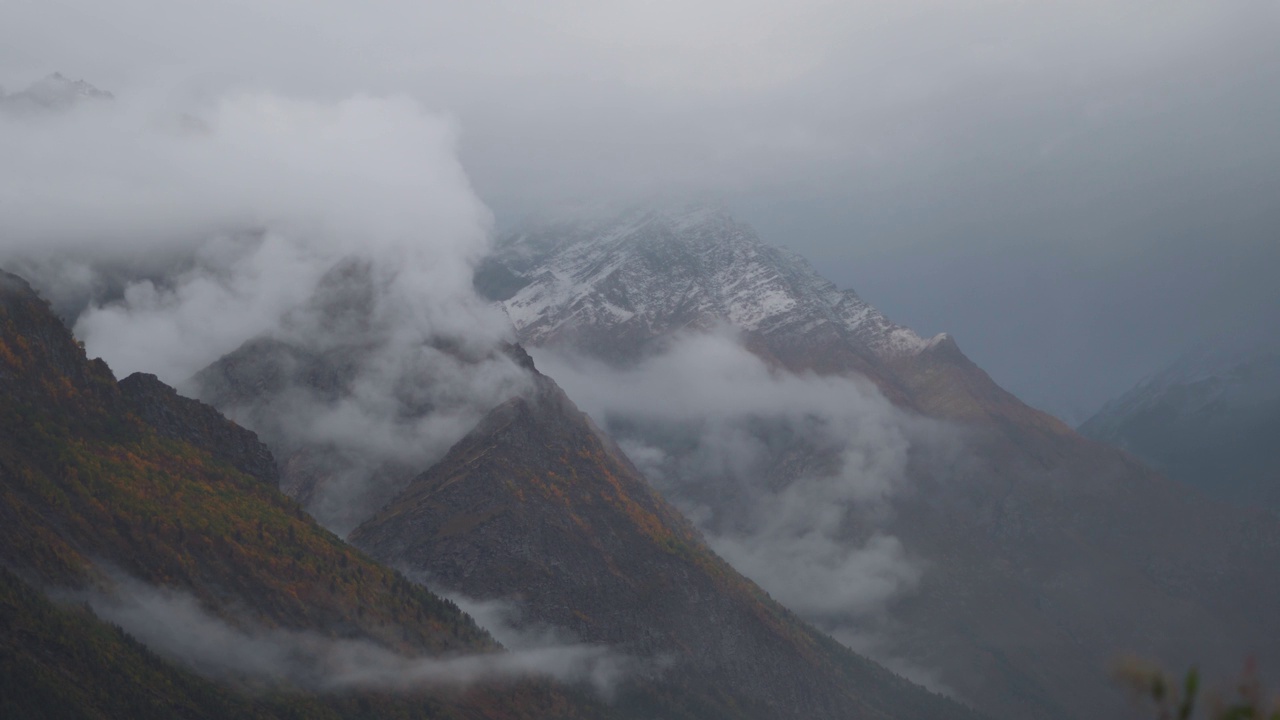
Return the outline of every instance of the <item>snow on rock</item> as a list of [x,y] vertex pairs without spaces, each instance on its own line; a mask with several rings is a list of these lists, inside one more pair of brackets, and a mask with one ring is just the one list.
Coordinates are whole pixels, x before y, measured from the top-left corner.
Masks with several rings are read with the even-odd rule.
[[802,334],[829,327],[881,358],[922,352],[940,339],[925,340],[911,330],[895,324],[853,292],[840,289],[816,273],[803,257],[764,244],[749,227],[736,222],[721,208],[700,206],[680,211],[638,210],[611,219],[548,223],[508,237],[500,243],[496,260],[527,283],[503,304],[523,341],[538,346],[568,331],[593,328],[650,337],[680,329],[726,323],[744,331],[768,334]]

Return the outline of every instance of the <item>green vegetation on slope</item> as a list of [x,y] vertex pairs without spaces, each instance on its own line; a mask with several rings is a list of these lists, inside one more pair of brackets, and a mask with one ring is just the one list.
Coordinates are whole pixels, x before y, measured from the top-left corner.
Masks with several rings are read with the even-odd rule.
[[0,717],[33,720],[72,718],[130,718],[134,720],[182,718],[238,718],[337,717],[336,713],[303,698],[263,697],[248,699],[159,658],[120,629],[103,622],[82,606],[58,606],[9,571],[0,568]]

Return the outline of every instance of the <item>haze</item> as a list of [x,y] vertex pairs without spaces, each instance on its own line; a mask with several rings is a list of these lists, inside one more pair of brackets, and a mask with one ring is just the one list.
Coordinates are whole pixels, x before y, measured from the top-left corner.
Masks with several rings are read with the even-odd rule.
[[1280,4],[1273,0],[1020,2],[989,0],[870,2],[416,3],[393,0],[363,3],[271,1],[180,4],[133,0],[110,3],[10,0],[0,6],[0,84],[12,91],[55,70],[123,96],[164,94],[198,101],[232,90],[266,91],[327,102],[355,95],[409,94],[427,109],[452,116],[460,134],[462,166],[501,227],[566,206],[633,203],[655,197],[715,196],[723,199],[767,240],[802,252],[829,277],[923,334],[949,331],[974,360],[1022,398],[1075,421],[1191,345],[1214,338],[1273,332],[1280,300],[1280,241]]

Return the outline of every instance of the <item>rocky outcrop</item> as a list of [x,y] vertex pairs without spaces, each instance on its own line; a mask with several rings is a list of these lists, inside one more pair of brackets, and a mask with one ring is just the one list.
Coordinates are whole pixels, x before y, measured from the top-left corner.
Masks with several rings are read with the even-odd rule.
[[72,337],[44,299],[22,278],[0,270],[0,350],[0,389],[10,397],[71,406],[79,393],[71,390],[87,391],[100,403],[113,406],[120,401],[114,377],[102,360],[88,361],[81,345]]
[[267,446],[260,441],[255,433],[230,421],[211,406],[180,395],[152,374],[136,373],[119,382],[119,387],[129,407],[163,437],[184,442],[211,453],[213,457],[273,487],[279,486],[279,475],[274,458]]

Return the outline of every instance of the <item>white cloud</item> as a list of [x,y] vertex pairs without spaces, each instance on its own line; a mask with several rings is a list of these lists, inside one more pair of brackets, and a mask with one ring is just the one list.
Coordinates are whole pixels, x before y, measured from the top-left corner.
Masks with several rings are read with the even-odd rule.
[[714,550],[788,606],[813,620],[847,620],[876,615],[886,603],[915,587],[925,566],[896,538],[876,529],[891,510],[891,498],[909,487],[908,464],[912,453],[946,452],[951,431],[941,424],[910,416],[889,403],[870,383],[854,378],[795,374],[771,368],[727,333],[691,334],[677,339],[663,353],[644,359],[630,369],[616,369],[596,361],[545,350],[534,352],[538,367],[561,383],[572,398],[616,436],[638,467],[700,526]]
[[[507,221],[571,201],[630,203],[650,195],[720,194],[764,233],[818,260],[841,286],[852,284],[896,318],[928,332],[949,331],[998,379],[1064,403],[1089,405],[1128,385],[1228,317],[1243,331],[1270,327],[1275,286],[1262,269],[1275,264],[1274,215],[1280,101],[1269,71],[1280,59],[1277,7],[1273,0],[1067,1],[962,0],[746,2],[520,2],[424,3],[405,0],[174,4],[154,0],[7,2],[0,28],[0,83],[14,88],[55,69],[126,95],[166,87],[198,101],[246,86],[329,100],[361,93],[409,93],[425,106],[450,111],[460,119],[463,158],[483,198]],[[1079,276],[1098,280],[1082,294]]]
[[471,286],[472,267],[489,248],[491,215],[474,193],[457,158],[454,125],[403,96],[357,96],[326,102],[288,98],[269,93],[230,93],[190,107],[169,98],[122,95],[114,102],[83,103],[68,112],[17,116],[0,114],[0,208],[0,263],[25,273],[66,311],[90,354],[103,357],[119,376],[145,370],[176,386],[252,338],[273,337],[313,352],[353,348],[353,376],[340,399],[311,397],[302,387],[279,406],[272,439],[332,445],[346,461],[321,488],[311,508],[330,527],[342,533],[387,500],[400,476],[374,483],[376,469],[391,461],[420,472],[489,410],[526,386],[525,372],[497,350],[511,331],[502,313],[476,297]]
[[516,644],[503,651],[433,657],[404,655],[367,640],[330,638],[314,632],[259,627],[250,622],[234,624],[209,612],[191,595],[117,575],[111,594],[95,593],[87,597],[95,613],[122,628],[155,651],[210,676],[260,682],[283,682],[313,690],[377,689],[400,690],[437,687],[454,687],[542,678],[590,687],[607,699],[627,674],[630,660],[602,646],[554,642],[551,637],[525,637],[501,626],[501,616],[491,609],[486,619]]

